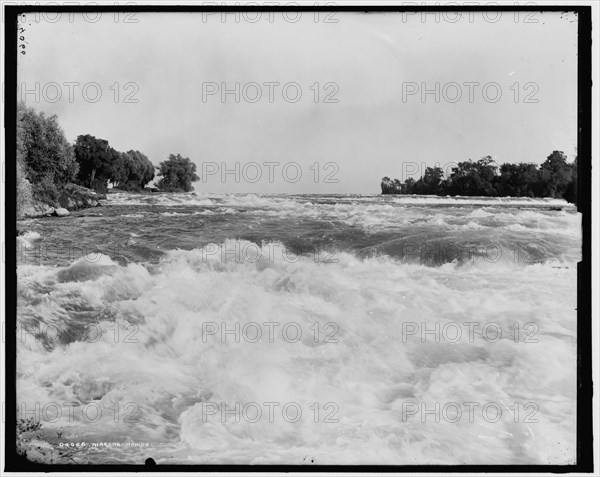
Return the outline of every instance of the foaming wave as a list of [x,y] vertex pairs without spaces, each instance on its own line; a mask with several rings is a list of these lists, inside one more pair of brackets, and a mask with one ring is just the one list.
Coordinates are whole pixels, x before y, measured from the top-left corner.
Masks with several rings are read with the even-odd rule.
[[[19,267],[19,325],[54,324],[65,336],[37,342],[30,335],[18,345],[18,399],[32,408],[34,402],[70,400],[81,406],[94,402],[105,411],[96,424],[77,418],[66,427],[63,422],[44,424],[52,428],[62,426],[66,437],[116,440],[119,436],[156,444],[152,455],[158,463],[307,463],[306,459],[317,464],[430,464],[571,463],[575,460],[576,338],[576,271],[541,263],[517,267],[499,263],[479,263],[475,266],[403,264],[387,255],[364,259],[344,251],[326,261],[289,253],[280,242],[259,245],[247,241],[230,240],[198,249],[168,251],[157,265],[119,265],[105,256],[92,263],[79,260],[67,267]],[[430,410],[437,403],[497,403],[505,413],[493,425],[478,412],[473,420],[439,421],[405,413],[408,404],[425,403]],[[267,411],[265,403],[279,403],[272,419],[222,419],[220,413],[207,415],[207,406],[223,406],[230,410],[253,403]],[[511,405],[533,401],[539,404],[535,423],[515,421]],[[422,333],[451,324],[462,327],[462,338],[453,342]],[[114,404],[134,403],[137,410],[132,422],[114,422]],[[283,405],[295,402],[304,416],[296,422],[282,418]],[[483,330],[491,322],[501,337],[492,342]],[[92,339],[86,330],[92,325],[109,330]],[[514,334],[516,322],[521,333],[532,322],[537,333]],[[477,323],[470,337],[464,323]]]
[[29,231],[17,236],[17,245],[23,247],[31,247],[34,241],[38,240],[42,237],[38,232],[32,231]]
[[464,196],[444,196],[446,197],[409,195],[407,196],[394,196],[394,200],[399,203],[412,204],[421,204],[466,205],[497,206],[499,205],[520,206],[544,206],[564,208],[575,208],[564,199],[548,198],[507,197]]
[[199,206],[208,206],[213,205],[213,201],[209,197],[204,197],[195,193],[164,193],[138,194],[121,192],[111,193],[107,195],[107,204],[112,205],[130,206],[143,205],[151,205],[174,206],[178,205]]

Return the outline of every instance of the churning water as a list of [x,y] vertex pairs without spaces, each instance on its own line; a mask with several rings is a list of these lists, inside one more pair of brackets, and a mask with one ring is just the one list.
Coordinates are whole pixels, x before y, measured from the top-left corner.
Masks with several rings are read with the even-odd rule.
[[147,456],[166,464],[232,463],[237,464],[562,464],[575,462],[577,262],[581,255],[580,215],[563,201],[515,199],[462,199],[347,195],[280,195],[110,194],[105,207],[75,212],[71,217],[28,220],[20,225],[28,231],[18,239],[18,293],[17,400],[23,412],[39,408],[43,438],[56,447],[71,443],[75,462],[142,463]]

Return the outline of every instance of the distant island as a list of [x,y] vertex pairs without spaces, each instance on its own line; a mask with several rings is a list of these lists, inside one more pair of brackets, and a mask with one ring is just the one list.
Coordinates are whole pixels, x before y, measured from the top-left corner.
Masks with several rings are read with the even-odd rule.
[[157,167],[142,152],[135,150],[120,152],[112,148],[107,140],[88,134],[78,136],[74,146],[68,142],[56,116],[46,116],[21,102],[17,105],[17,148],[16,152],[17,188],[17,217],[52,215],[68,215],[68,210],[98,206],[100,200],[105,199],[109,183],[116,189],[131,192],[142,192],[157,175],[161,177],[154,190],[165,192],[189,192],[193,190],[192,182],[199,180],[196,174],[196,165],[190,159],[173,153]]
[[453,168],[449,177],[445,178],[443,169],[439,167],[427,167],[422,177],[417,180],[411,177],[402,182],[397,179],[383,178],[381,184],[382,194],[410,194],[448,196],[467,196],[561,198],[577,205],[577,157],[572,164],[567,162],[567,156],[561,151],[553,151],[539,167],[533,163],[505,163],[498,166],[489,155],[475,162],[471,160],[460,162]]

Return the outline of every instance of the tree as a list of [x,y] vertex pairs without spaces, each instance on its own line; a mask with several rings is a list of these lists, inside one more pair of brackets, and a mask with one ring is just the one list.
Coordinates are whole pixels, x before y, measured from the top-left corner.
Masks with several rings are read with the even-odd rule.
[[414,178],[410,177],[405,180],[403,186],[402,184],[401,193],[404,194],[412,194],[416,193],[414,191],[416,182]]
[[109,149],[110,153],[109,163],[105,166],[103,171],[106,176],[107,181],[112,183],[114,187],[121,181],[127,180],[126,179],[124,164],[124,155],[127,153],[122,153],[110,147]]
[[57,115],[46,117],[44,113],[38,113],[33,109],[20,102],[17,108],[17,128],[19,155],[25,168],[28,179],[33,185],[41,182],[52,183],[59,185],[65,184],[74,180],[78,171],[78,165],[75,159],[73,149],[66,139],[64,132],[58,123]]
[[129,150],[128,153],[134,160],[136,165],[136,171],[137,173],[135,179],[134,179],[140,188],[144,188],[148,183],[154,179],[155,175],[155,167],[149,159],[142,153],[138,151]]
[[531,163],[526,163],[510,164],[506,163],[501,165],[500,170],[500,175],[498,179],[498,190],[501,195],[519,197],[533,197],[537,195],[539,179],[539,172],[537,166]]
[[154,165],[141,151],[131,150],[126,153],[119,152],[110,146],[107,140],[96,138],[90,134],[78,136],[75,148],[75,155],[80,166],[78,179],[80,184],[105,192],[109,182],[122,189],[139,191],[154,178]]
[[108,181],[112,183],[114,187],[120,187],[126,183],[128,176],[129,170],[128,165],[132,160],[128,153],[115,151],[116,154],[114,156],[108,171]]
[[154,179],[155,175],[155,167],[149,159],[139,151],[131,150],[126,153],[121,153],[119,160],[119,167],[115,169],[114,179],[118,182],[118,188],[126,190],[134,190],[138,191],[144,188],[148,183]]
[[418,194],[429,195],[441,193],[441,186],[444,176],[443,170],[439,167],[427,167],[423,176],[414,185],[414,192]]
[[[97,172],[111,162],[112,153],[109,148],[109,144],[107,140],[97,138],[91,135],[87,134],[78,136],[74,149],[76,159],[79,165],[79,169],[78,180],[80,184],[89,187],[93,187],[94,185]],[[99,179],[106,181],[106,177],[99,175]]]
[[386,177],[382,178],[381,186],[382,192],[382,194],[396,194],[400,193],[400,189],[398,186],[398,182],[400,182],[396,179],[393,180],[386,176]]
[[172,192],[189,192],[193,190],[192,183],[200,178],[195,174],[196,170],[196,164],[192,162],[189,158],[185,158],[178,154],[170,154],[168,160],[160,163],[158,175],[162,177],[156,186],[161,190]]
[[476,162],[470,161],[460,162],[452,169],[452,173],[447,184],[451,195],[480,196],[492,196],[496,195],[496,190],[494,186],[497,170],[497,166],[491,156],[486,156]]
[[578,161],[576,157],[571,165],[571,181],[568,185],[562,197],[569,202],[573,203],[577,205],[577,199],[578,169]]
[[17,213],[17,217],[21,217],[31,203],[32,195],[32,189],[31,184],[27,178],[27,174],[25,162],[25,158],[26,152],[23,138],[24,130],[22,123],[19,121],[17,124],[16,164],[16,190],[17,194],[16,199]]
[[382,179],[381,186],[382,190],[382,194],[411,194],[415,193],[416,184],[415,180],[411,177],[407,178],[404,183],[397,179],[391,179],[387,176]]
[[572,169],[571,165],[567,163],[567,157],[564,152],[555,150],[548,156],[546,161],[540,167],[540,176],[542,195],[546,197],[562,197],[572,179]]

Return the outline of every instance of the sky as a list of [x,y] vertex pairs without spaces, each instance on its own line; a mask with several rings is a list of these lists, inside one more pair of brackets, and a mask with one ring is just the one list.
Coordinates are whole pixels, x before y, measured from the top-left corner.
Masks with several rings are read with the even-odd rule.
[[220,193],[379,193],[382,176],[397,178],[419,177],[426,167],[438,165],[448,172],[456,162],[490,155],[498,162],[543,162],[553,150],[563,150],[571,161],[575,155],[577,127],[577,16],[572,13],[479,12],[441,15],[414,13],[286,13],[209,14],[184,12],[119,14],[105,12],[101,14],[29,14],[20,22],[24,54],[18,55],[18,98],[45,114],[57,114],[68,140],[74,143],[78,135],[89,134],[108,140],[117,151],[140,150],[156,165],[176,152],[197,163],[196,191]]

